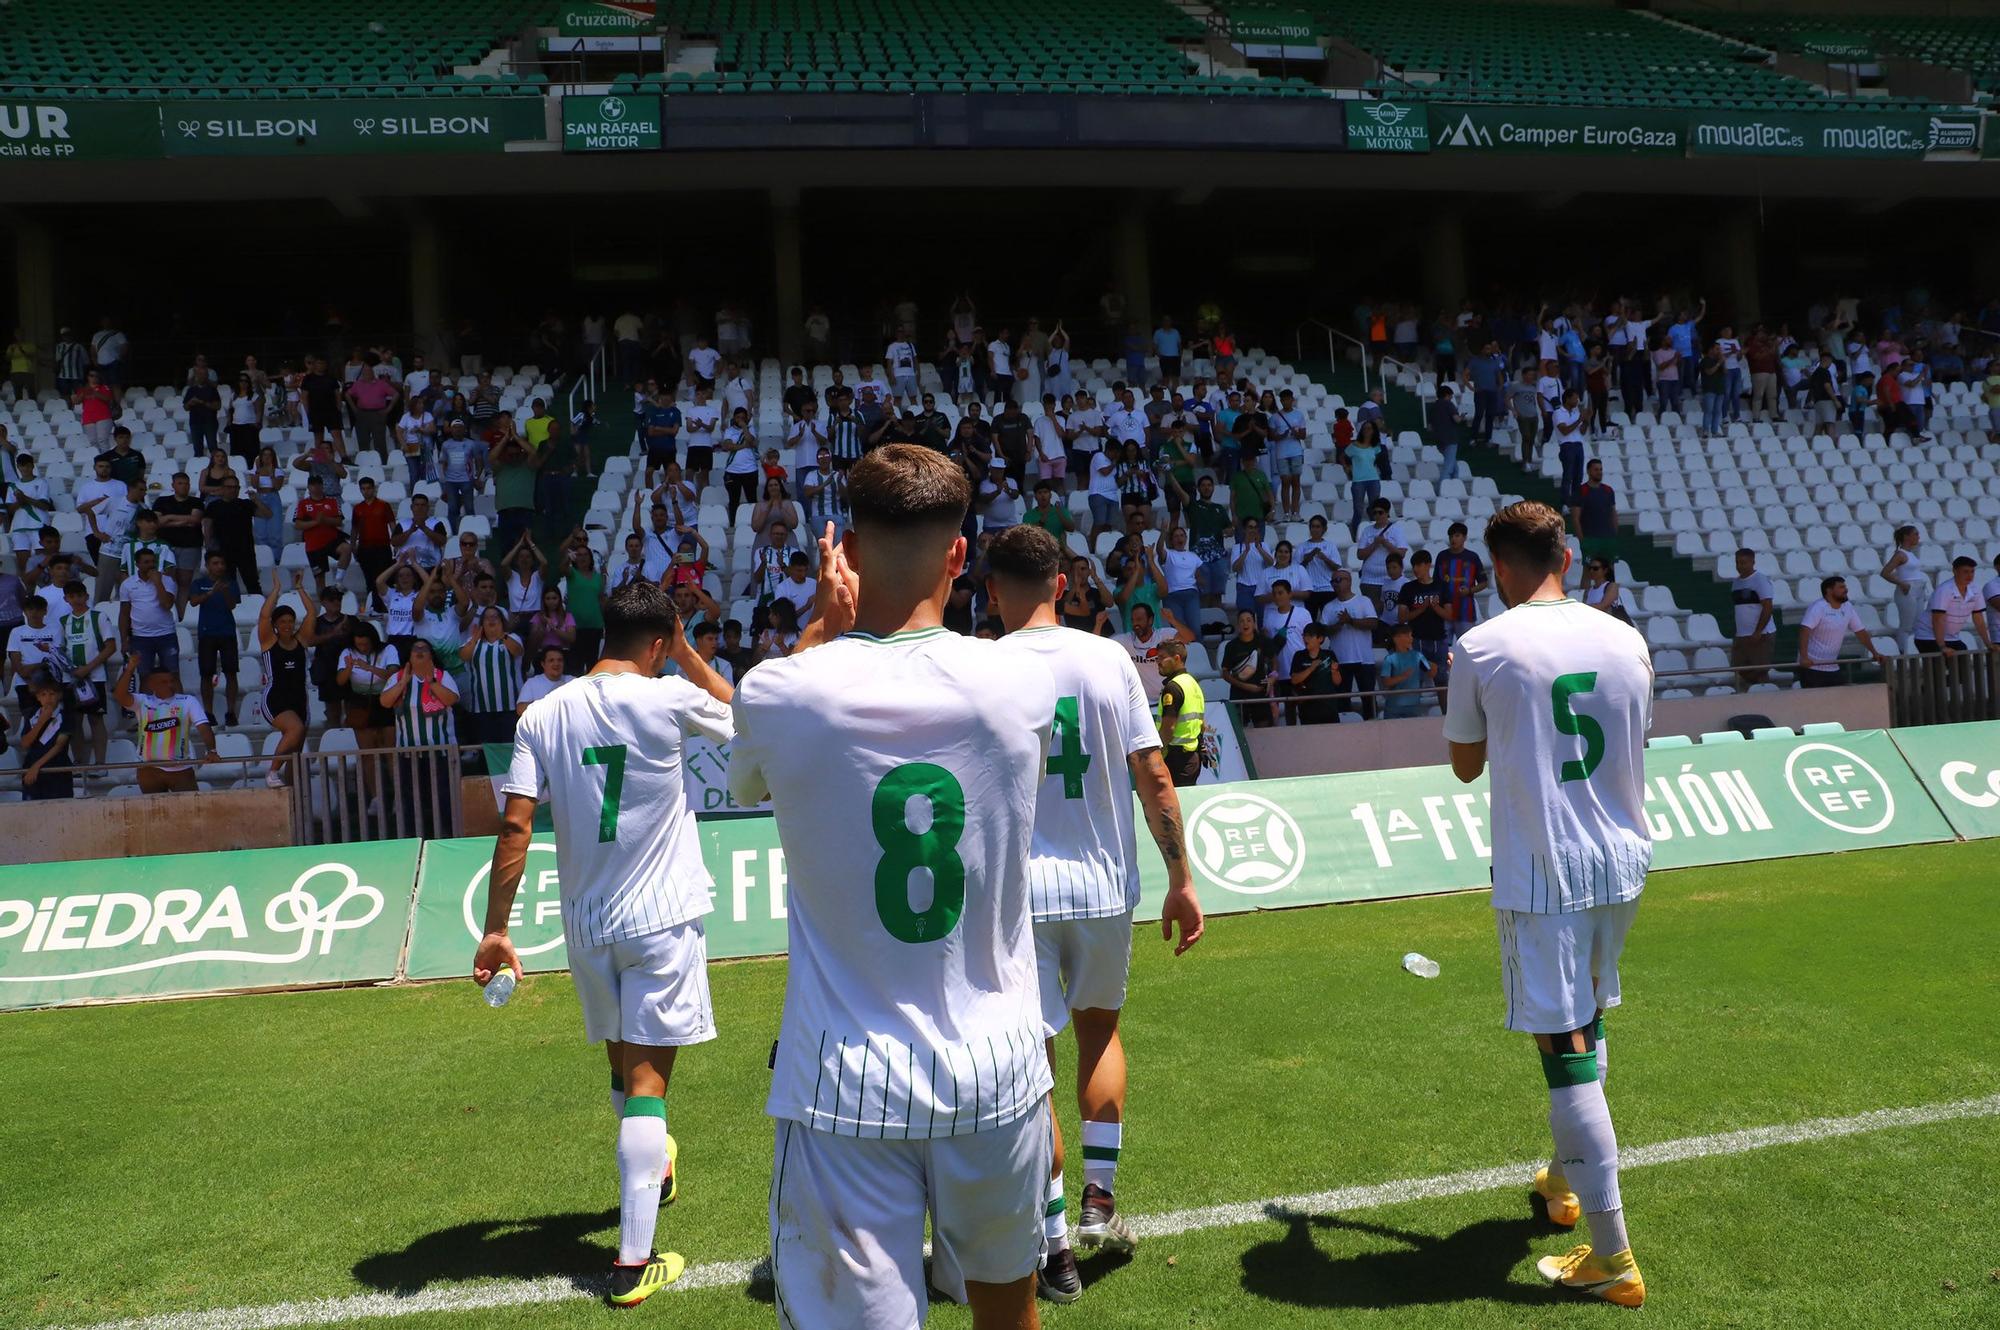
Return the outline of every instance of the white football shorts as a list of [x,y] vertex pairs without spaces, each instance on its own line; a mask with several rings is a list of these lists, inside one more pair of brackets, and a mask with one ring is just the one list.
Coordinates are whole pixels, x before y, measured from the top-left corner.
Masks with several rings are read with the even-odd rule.
[[951,1137],[902,1140],[838,1136],[790,1119],[778,1119],[769,1213],[775,1302],[780,1330],[906,1330],[923,1325],[928,1309],[924,1252],[926,1214],[934,1238],[930,1283],[963,1302],[966,1282],[1011,1284],[1038,1270],[1043,1258],[1043,1221],[1053,1147],[1046,1100],[1013,1122],[990,1130]]
[[568,958],[590,1043],[615,1040],[651,1047],[675,1047],[705,1042],[716,1037],[707,976],[705,932],[700,917],[673,928],[601,946],[569,948]]
[[1119,1010],[1127,995],[1133,933],[1133,911],[1102,918],[1035,922],[1033,926],[1045,1037],[1052,1038],[1068,1025],[1070,1011],[1080,1009]]
[[1589,1026],[1599,1010],[1619,1006],[1621,998],[1618,962],[1639,902],[1635,900],[1563,914],[1543,914],[1496,909],[1507,1029],[1534,1034],[1559,1034]]

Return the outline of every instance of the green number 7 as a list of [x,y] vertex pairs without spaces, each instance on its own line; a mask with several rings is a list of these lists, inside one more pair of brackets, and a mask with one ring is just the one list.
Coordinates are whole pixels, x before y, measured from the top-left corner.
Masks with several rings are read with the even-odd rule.
[[624,771],[628,750],[625,744],[585,748],[580,759],[583,766],[602,765],[607,767],[599,827],[599,842],[611,842],[616,840]]

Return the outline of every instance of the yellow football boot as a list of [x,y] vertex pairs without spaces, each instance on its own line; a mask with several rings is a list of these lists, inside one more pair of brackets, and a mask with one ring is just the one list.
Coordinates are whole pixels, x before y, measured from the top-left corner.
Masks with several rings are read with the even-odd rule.
[[612,1305],[627,1308],[637,1306],[653,1294],[679,1278],[685,1270],[685,1259],[676,1252],[654,1253],[644,1265],[614,1265],[607,1299]]
[[1572,1228],[1579,1222],[1581,1215],[1579,1198],[1568,1187],[1567,1181],[1559,1176],[1552,1179],[1545,1165],[1534,1176],[1533,1190],[1543,1200],[1549,1222],[1563,1228]]
[[1646,1295],[1643,1279],[1629,1248],[1608,1257],[1596,1257],[1586,1243],[1559,1257],[1544,1257],[1536,1263],[1538,1272],[1553,1283],[1624,1307],[1637,1308],[1643,1304]]
[[666,1137],[667,1170],[662,1191],[661,1206],[670,1205],[677,1199],[679,1174],[677,1166],[677,1144],[674,1137],[670,1134]]

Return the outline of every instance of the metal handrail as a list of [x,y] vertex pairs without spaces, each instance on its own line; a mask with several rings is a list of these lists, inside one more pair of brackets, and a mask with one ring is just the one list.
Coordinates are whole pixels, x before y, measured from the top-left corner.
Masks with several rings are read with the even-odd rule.
[[578,413],[578,393],[582,392],[584,400],[594,403],[598,402],[608,381],[607,349],[605,344],[600,343],[596,352],[572,383],[567,396],[568,412],[566,423],[573,421]]
[[1337,367],[1337,350],[1335,338],[1349,342],[1359,349],[1361,357],[1363,399],[1370,392],[1370,359],[1368,345],[1358,338],[1346,333],[1318,318],[1309,317],[1294,328],[1296,360],[1304,363],[1303,344],[1303,333],[1309,327],[1317,327],[1327,334],[1329,370]]

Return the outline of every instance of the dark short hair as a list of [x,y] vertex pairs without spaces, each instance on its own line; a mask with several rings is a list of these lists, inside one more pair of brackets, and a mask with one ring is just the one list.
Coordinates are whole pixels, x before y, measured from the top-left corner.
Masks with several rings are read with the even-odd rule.
[[1433,562],[1433,558],[1430,552],[1424,548],[1411,551],[1408,562],[1413,567],[1419,564],[1428,564]]
[[289,606],[281,604],[273,608],[272,619],[274,623],[281,618],[290,618],[295,620],[297,616],[296,611]]
[[1448,528],[1448,536],[1465,535],[1469,534],[1469,530],[1467,524],[1461,521],[1455,521]]
[[1756,551],[1747,547],[1740,547],[1735,551],[1736,557],[1750,556],[1754,559],[1756,555]]
[[1836,585],[1845,583],[1845,577],[1840,575],[1832,575],[1823,578],[1820,587],[1823,595]]
[[969,487],[962,467],[944,454],[920,445],[890,444],[868,452],[849,470],[848,493],[855,527],[907,528],[914,526],[960,527],[970,502]]
[[987,549],[987,563],[993,576],[1027,587],[1050,587],[1067,562],[1064,549],[1048,531],[1030,524],[1020,524],[1006,528],[993,538]]
[[636,578],[618,588],[607,600],[603,614],[604,622],[603,652],[606,656],[628,659],[653,640],[667,638],[680,630],[680,617],[671,595],[655,583]]
[[539,659],[545,663],[548,656],[552,652],[567,659],[566,649],[560,645],[551,643],[544,646],[539,654]]
[[1271,584],[1271,590],[1274,592],[1282,587],[1287,593],[1291,592],[1293,588],[1291,582],[1287,579],[1274,579]]
[[719,635],[720,629],[714,620],[706,619],[696,625],[693,631],[693,638],[698,639],[708,636]]
[[1524,499],[1504,507],[1490,519],[1485,530],[1484,541],[1491,559],[1527,571],[1553,573],[1561,568],[1566,544],[1566,527],[1563,517],[1547,504]]
[[1961,555],[1953,559],[1952,568],[1956,570],[1962,568],[1977,569],[1977,562],[1973,557]]

